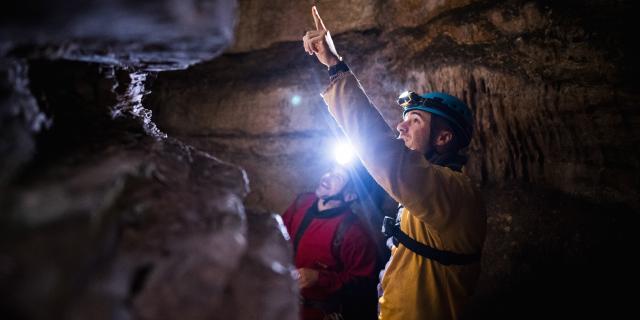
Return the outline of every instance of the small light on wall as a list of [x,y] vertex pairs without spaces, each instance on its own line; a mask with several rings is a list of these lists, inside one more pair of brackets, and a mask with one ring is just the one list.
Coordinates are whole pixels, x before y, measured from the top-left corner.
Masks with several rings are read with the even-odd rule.
[[294,107],[295,106],[299,105],[301,101],[301,97],[298,95],[293,95],[291,99],[291,103]]

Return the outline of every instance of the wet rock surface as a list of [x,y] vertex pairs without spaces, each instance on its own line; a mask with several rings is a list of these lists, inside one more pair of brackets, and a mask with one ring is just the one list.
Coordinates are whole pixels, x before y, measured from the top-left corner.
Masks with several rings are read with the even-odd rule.
[[298,290],[297,283],[291,282],[291,274],[294,269],[292,263],[291,246],[288,233],[280,216],[276,214],[252,209],[246,211],[248,240],[246,253],[242,257],[229,287],[225,306],[219,309],[217,316],[222,319],[298,319]]
[[[229,315],[260,310],[275,313],[270,319],[283,319],[283,306],[290,307],[296,300],[290,269],[290,252],[280,227],[272,216],[254,214],[248,220],[242,201],[248,191],[248,180],[243,170],[172,138],[152,134],[148,129],[149,122],[116,103],[120,97],[135,93],[135,76],[93,64],[43,61],[31,63],[30,75],[32,92],[46,108],[47,118],[54,119],[52,126],[34,137],[37,153],[11,182],[3,186],[0,255],[0,286],[3,297],[1,307],[5,316],[18,319],[154,319],[171,318],[206,319],[215,318],[223,308]],[[256,271],[262,281],[287,290],[269,296],[283,300],[270,310],[263,298],[240,305],[229,291],[251,296],[244,287],[237,287],[237,277],[246,278],[252,274],[247,269]]]
[[184,68],[219,55],[232,41],[236,1],[74,1],[59,2],[37,1],[4,1],[0,7],[0,133],[0,172],[0,312],[5,319],[250,319],[258,314],[265,319],[293,319],[297,314],[297,288],[291,276],[290,249],[276,217],[268,213],[246,215],[243,202],[249,189],[245,171],[169,136],[152,121],[152,112],[141,103],[157,72]]
[[192,64],[218,56],[233,41],[233,26],[235,22],[236,1],[232,0],[164,0],[160,1],[140,0],[133,1],[125,0],[81,0],[59,1],[34,0],[22,1],[8,0],[0,4],[0,54],[16,57],[33,57],[87,61],[155,71],[185,68]]

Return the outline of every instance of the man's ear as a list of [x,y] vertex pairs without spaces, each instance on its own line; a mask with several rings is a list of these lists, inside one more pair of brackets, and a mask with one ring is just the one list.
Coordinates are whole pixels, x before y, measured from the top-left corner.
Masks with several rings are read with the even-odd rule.
[[453,132],[449,130],[445,129],[440,131],[436,137],[435,141],[435,145],[438,147],[442,147],[447,145],[447,144],[453,140]]
[[358,197],[356,193],[351,191],[350,192],[346,192],[344,195],[344,201],[346,202],[350,202],[356,200],[357,200]]

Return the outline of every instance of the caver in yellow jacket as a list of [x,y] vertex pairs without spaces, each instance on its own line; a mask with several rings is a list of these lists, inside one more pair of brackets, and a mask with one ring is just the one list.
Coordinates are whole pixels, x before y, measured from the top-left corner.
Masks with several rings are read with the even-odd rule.
[[[395,139],[395,135],[369,100],[352,72],[342,72],[333,80],[323,95],[331,113],[354,145],[364,164],[375,179],[393,198],[404,206],[401,215],[401,230],[413,239],[437,249],[462,254],[477,254],[481,252],[486,230],[486,215],[479,195],[466,175],[442,166],[430,164],[421,153],[406,148],[403,141]],[[383,294],[380,300],[380,319],[422,320],[427,319],[456,319],[460,317],[474,290],[480,271],[480,262],[464,265],[444,265],[416,254],[400,244],[392,253],[391,259],[382,281]]]

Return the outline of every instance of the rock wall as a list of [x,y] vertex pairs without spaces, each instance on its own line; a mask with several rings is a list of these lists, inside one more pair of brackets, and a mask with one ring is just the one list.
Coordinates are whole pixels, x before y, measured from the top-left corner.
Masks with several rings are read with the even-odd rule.
[[291,247],[279,216],[263,211],[245,209],[244,201],[250,184],[244,170],[168,135],[154,124],[151,111],[141,102],[158,71],[181,69],[200,61],[214,58],[231,43],[236,1],[35,1],[0,3],[0,195],[0,318],[5,319],[250,319],[296,319],[298,312],[298,289],[292,275]]
[[95,62],[156,72],[173,69],[183,69],[195,63],[217,57],[233,40],[233,27],[235,23],[237,2],[233,0],[135,0],[75,0],[59,1],[37,0],[20,1],[11,0],[0,3],[0,52],[1,56],[24,58],[63,59]]
[[9,319],[156,319],[173,318],[196,319],[226,318],[249,319],[259,312],[268,319],[292,319],[296,317],[297,289],[291,275],[291,256],[286,234],[278,217],[268,213],[246,213],[243,200],[249,189],[246,174],[241,168],[224,162],[164,134],[150,121],[150,112],[139,104],[144,91],[143,73],[131,73],[108,66],[78,62],[30,61],[28,75],[30,91],[39,101],[43,118],[51,119],[51,125],[30,140],[37,153],[3,186],[0,247],[0,311]]
[[[318,95],[328,82],[325,69],[303,51],[299,38],[312,24],[310,6],[316,3],[339,49],[390,126],[401,120],[395,97],[404,90],[450,92],[464,99],[475,112],[476,130],[466,171],[486,196],[489,228],[482,263],[484,271],[474,302],[473,318],[541,318],[549,315],[619,317],[634,303],[620,292],[630,291],[632,268],[626,263],[639,210],[640,158],[636,148],[640,131],[637,49],[633,49],[634,3],[630,1],[379,1],[240,1],[233,45],[229,32],[235,2],[199,1],[68,2],[65,6],[45,1],[3,4],[0,27],[0,148],[0,313],[10,319],[146,319],[185,318],[289,319],[297,317],[297,290],[291,276],[290,250],[277,216],[264,212],[282,212],[298,192],[312,190],[325,169],[333,163],[331,148],[342,136]],[[31,20],[12,17],[31,5]],[[83,29],[93,16],[104,27]],[[58,19],[37,19],[65,11]],[[132,33],[122,26],[140,26]],[[212,19],[224,11],[224,19]]]

